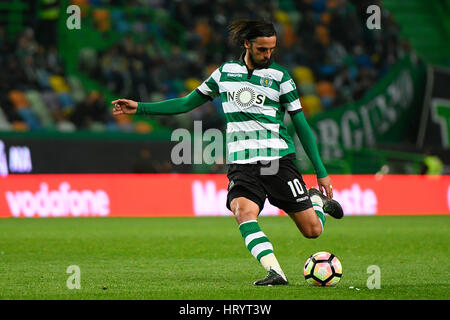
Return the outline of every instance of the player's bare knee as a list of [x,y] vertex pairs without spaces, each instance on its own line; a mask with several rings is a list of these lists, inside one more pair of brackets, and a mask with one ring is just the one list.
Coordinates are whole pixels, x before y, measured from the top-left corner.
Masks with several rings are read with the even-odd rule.
[[238,199],[234,199],[230,204],[230,207],[238,223],[241,223],[246,221],[258,219],[257,218],[259,212],[256,204],[249,203],[248,201]]
[[257,213],[255,213],[253,209],[247,206],[239,206],[241,207],[237,207],[237,208],[234,213],[235,213],[236,219],[240,222],[251,220],[255,219],[257,217]]
[[306,228],[304,229],[302,233],[305,237],[309,239],[313,239],[317,238],[321,235],[322,231],[322,227],[319,225],[320,226],[314,225],[313,225]]

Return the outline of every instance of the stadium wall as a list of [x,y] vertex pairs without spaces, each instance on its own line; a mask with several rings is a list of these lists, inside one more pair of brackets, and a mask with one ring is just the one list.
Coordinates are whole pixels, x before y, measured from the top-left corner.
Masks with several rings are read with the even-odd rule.
[[[225,206],[228,179],[222,174],[24,174],[20,175],[12,174],[0,178],[0,217],[148,217],[155,216],[162,217],[185,216],[230,216],[231,212]],[[345,215],[429,215],[450,213],[450,176],[400,175],[332,175],[335,199],[341,203],[344,209]],[[282,211],[267,202],[261,215],[285,215]],[[316,182],[314,175],[304,175],[307,186],[314,186]]]

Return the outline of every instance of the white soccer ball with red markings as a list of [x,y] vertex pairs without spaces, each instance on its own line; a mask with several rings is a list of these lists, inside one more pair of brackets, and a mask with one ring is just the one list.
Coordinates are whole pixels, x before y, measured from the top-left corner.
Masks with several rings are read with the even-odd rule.
[[331,253],[327,252],[317,252],[309,257],[306,261],[304,267],[304,275],[305,279],[310,285],[317,286],[336,286],[340,280],[342,276],[342,266],[340,260],[336,256]]

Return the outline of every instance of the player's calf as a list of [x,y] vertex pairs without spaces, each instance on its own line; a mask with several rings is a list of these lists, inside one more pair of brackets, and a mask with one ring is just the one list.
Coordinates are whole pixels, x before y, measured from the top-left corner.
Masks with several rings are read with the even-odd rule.
[[[319,237],[323,230],[323,223],[320,219],[315,209],[311,208],[303,211],[293,213],[289,213],[290,218],[294,221],[297,227],[304,237],[312,239]],[[323,211],[322,214],[323,216]]]

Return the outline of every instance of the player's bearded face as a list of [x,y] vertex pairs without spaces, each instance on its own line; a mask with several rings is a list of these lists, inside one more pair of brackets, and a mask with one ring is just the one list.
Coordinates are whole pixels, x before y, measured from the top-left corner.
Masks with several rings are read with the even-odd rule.
[[247,51],[249,54],[249,58],[255,68],[263,68],[268,66],[273,60],[273,52],[275,48],[276,44],[276,36],[270,37],[257,37],[254,41],[250,42],[248,48],[246,45]]

